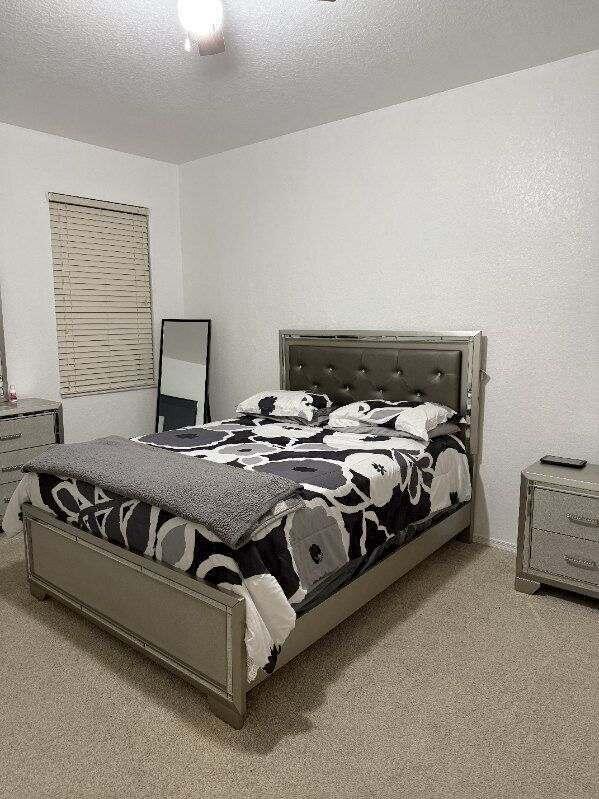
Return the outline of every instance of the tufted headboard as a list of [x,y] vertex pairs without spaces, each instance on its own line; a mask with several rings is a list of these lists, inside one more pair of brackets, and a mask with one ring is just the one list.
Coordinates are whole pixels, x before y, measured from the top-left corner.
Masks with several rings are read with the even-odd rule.
[[433,401],[454,408],[464,418],[471,453],[477,452],[479,410],[478,406],[481,341],[483,336],[479,331],[460,333],[420,333],[353,331],[280,331],[281,383],[283,388],[327,393],[336,405],[371,399]]

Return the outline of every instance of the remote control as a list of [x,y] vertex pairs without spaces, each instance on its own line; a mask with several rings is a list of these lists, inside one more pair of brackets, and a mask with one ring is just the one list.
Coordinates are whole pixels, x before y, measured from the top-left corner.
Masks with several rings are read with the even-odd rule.
[[577,469],[581,469],[585,467],[587,463],[587,460],[570,458],[551,455],[545,455],[540,460],[541,463],[550,465],[554,465],[573,468]]

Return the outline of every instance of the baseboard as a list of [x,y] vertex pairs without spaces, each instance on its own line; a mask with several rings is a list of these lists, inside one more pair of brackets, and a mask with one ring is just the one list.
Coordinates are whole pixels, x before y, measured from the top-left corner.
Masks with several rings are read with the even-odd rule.
[[474,535],[472,539],[473,542],[496,548],[515,554],[517,549],[516,544],[512,542],[508,542],[501,539],[478,536]]

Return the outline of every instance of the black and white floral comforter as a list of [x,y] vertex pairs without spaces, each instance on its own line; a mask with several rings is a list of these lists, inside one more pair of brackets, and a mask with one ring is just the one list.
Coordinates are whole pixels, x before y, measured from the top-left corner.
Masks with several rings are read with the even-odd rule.
[[180,451],[185,456],[199,457],[241,468],[273,472],[300,483],[301,507],[279,503],[248,544],[232,551],[207,529],[154,507],[75,480],[32,474],[25,475],[8,506],[3,525],[8,534],[20,531],[19,509],[27,501],[91,533],[240,594],[246,601],[246,642],[248,654],[248,680],[254,679],[258,668],[274,669],[277,653],[295,624],[296,611],[330,576],[387,548],[404,544],[416,534],[413,525],[450,506],[470,499],[470,481],[466,451],[458,436],[448,435],[433,439],[428,445],[390,433],[350,433],[319,426],[281,422],[257,416],[242,416],[235,419],[141,437],[139,443]]

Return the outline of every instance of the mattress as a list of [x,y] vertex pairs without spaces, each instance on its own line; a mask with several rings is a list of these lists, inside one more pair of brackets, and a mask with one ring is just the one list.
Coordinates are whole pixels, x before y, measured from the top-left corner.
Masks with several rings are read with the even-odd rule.
[[425,528],[427,521],[470,499],[470,477],[465,447],[459,436],[449,435],[432,439],[429,445],[393,434],[349,433],[322,426],[279,422],[263,417],[247,416],[137,438],[138,443],[177,451],[186,457],[198,457],[240,468],[276,473],[300,483],[301,505],[279,502],[247,544],[233,551],[209,530],[158,508],[79,481],[42,474],[26,474],[10,502],[3,523],[8,534],[17,532],[19,506],[26,501],[92,534],[242,595],[246,601],[246,642],[248,653],[248,680],[254,679],[258,669],[273,670],[282,645],[294,626],[297,614],[310,609],[391,551],[409,542]]

